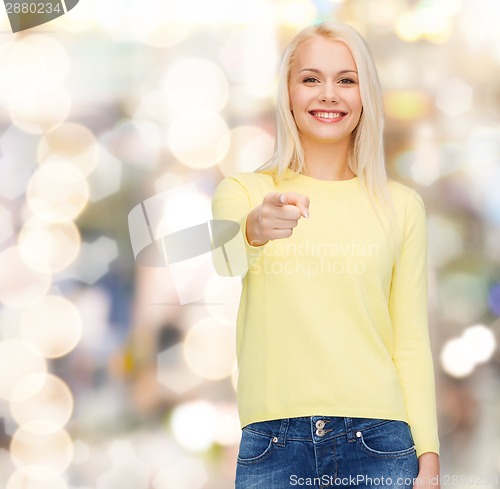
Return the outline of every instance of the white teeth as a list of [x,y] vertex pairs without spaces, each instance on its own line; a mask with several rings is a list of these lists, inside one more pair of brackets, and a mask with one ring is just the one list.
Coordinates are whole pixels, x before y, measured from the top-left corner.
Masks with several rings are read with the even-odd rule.
[[313,112],[312,114],[317,117],[322,118],[329,119],[338,118],[342,116],[344,114],[340,113],[336,113],[322,112]]

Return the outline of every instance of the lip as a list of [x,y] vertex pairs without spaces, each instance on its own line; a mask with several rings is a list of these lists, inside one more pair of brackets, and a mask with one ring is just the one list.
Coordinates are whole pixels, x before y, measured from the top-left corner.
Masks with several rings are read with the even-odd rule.
[[[314,109],[307,112],[312,116],[312,117],[320,122],[325,123],[335,123],[340,121],[347,116],[347,113],[343,111],[339,110],[332,110],[318,109],[316,110]],[[330,118],[329,119],[316,116],[315,113],[336,113],[340,114],[340,117]]]

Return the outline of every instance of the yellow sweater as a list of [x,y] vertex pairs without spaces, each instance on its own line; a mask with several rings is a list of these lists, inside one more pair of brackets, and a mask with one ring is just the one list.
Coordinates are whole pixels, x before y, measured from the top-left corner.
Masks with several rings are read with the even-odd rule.
[[[253,422],[289,417],[320,415],[376,418],[404,420],[410,424],[418,456],[425,452],[439,453],[434,371],[428,328],[427,303],[427,242],[426,211],[422,198],[415,190],[396,181],[390,181],[389,187],[401,216],[401,228],[404,232],[400,261],[396,267],[394,253],[357,178],[341,181],[320,180],[288,170],[293,179],[275,186],[269,173],[240,173],[224,178],[216,188],[212,203],[213,219],[236,221],[239,225],[245,245],[248,271],[243,278],[241,299],[237,317],[236,348],[239,371],[237,397],[241,427]],[[294,191],[310,197],[309,220],[301,217],[290,238],[271,240],[261,246],[250,246],[246,236],[246,219],[249,212],[263,201],[265,194],[276,192]]]

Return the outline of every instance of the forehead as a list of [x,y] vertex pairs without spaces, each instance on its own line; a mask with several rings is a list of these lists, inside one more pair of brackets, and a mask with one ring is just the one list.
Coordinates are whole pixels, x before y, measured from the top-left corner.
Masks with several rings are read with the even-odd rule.
[[304,68],[315,68],[325,72],[351,69],[356,70],[356,64],[350,50],[344,42],[328,39],[321,37],[315,37],[305,41],[296,49],[294,60],[291,67],[294,70],[298,71]]

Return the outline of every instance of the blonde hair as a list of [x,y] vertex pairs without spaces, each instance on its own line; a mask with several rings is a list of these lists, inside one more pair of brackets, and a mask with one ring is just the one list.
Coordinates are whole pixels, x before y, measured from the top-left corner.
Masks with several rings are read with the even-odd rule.
[[[285,178],[284,173],[287,168],[301,174],[305,168],[304,153],[299,133],[290,107],[288,86],[292,64],[296,56],[297,48],[309,39],[320,37],[343,42],[350,50],[357,67],[361,100],[363,108],[359,123],[353,132],[347,160],[348,165],[366,191],[377,217],[383,228],[388,228],[397,257],[400,252],[401,240],[399,239],[397,210],[388,186],[383,140],[384,114],[382,92],[376,68],[370,50],[361,35],[352,27],[341,22],[326,21],[319,24],[314,24],[300,31],[287,46],[282,56],[279,74],[277,99],[276,124],[277,135],[272,157],[255,171],[266,171],[272,174],[275,182]],[[387,223],[382,222],[379,207],[381,202]]]

